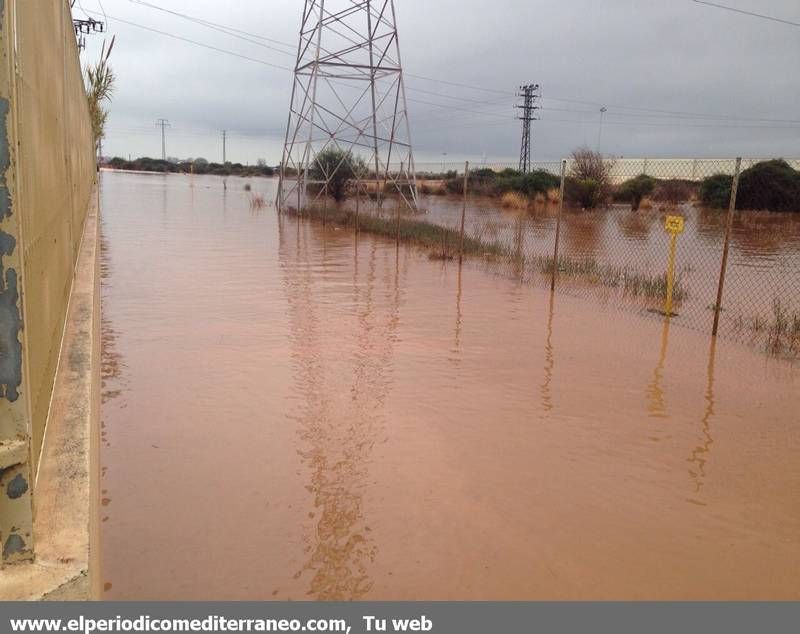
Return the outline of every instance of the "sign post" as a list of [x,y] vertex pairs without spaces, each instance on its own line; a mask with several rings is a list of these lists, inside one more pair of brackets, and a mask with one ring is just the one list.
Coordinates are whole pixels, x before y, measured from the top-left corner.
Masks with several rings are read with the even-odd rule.
[[664,314],[668,317],[672,316],[673,296],[674,288],[675,266],[677,239],[678,235],[684,232],[684,218],[681,216],[672,216],[670,215],[666,217],[665,226],[666,231],[670,234],[670,244],[667,274],[667,285],[664,309]]

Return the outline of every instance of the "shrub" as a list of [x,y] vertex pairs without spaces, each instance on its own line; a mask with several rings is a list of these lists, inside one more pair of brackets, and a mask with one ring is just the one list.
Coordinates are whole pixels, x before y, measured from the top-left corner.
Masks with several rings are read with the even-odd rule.
[[756,210],[787,211],[795,211],[800,212],[800,172],[794,169],[785,161],[781,159],[776,159],[759,163],[743,171],[741,175],[737,196],[737,208]]
[[310,171],[312,179],[320,181],[327,181],[327,191],[337,201],[343,200],[346,196],[348,183],[359,173],[363,173],[365,169],[364,161],[359,157],[354,157],[350,151],[345,151],[331,147],[319,153]]
[[602,185],[597,181],[593,179],[577,179],[573,177],[568,177],[565,182],[565,197],[568,202],[579,205],[584,208],[588,209],[596,207],[604,201],[606,197]]
[[677,179],[666,179],[664,180],[657,180],[653,196],[655,200],[674,204],[687,201],[695,196],[698,188],[696,183],[687,180]]
[[566,187],[565,196],[571,202],[580,204],[583,208],[593,208],[604,203],[608,200],[611,189],[610,173],[612,164],[603,159],[602,155],[587,148],[579,148],[572,153],[572,162],[570,170],[570,176],[565,183]]
[[[736,204],[736,209],[782,211],[791,211],[800,212],[800,173],[782,159],[776,159],[759,163],[741,172]],[[732,182],[732,176],[717,174],[704,180],[700,187],[700,199],[705,206],[716,208],[724,208],[729,205]]]
[[699,191],[699,196],[703,205],[714,208],[723,208],[729,205],[733,176],[722,174],[717,174],[704,179],[701,183]]
[[532,197],[539,193],[544,194],[550,189],[560,186],[560,179],[546,171],[540,170],[536,170],[525,174],[517,173],[513,175],[507,175],[501,174],[495,182],[495,193],[501,193],[507,191],[515,191]]
[[641,174],[622,183],[617,189],[615,193],[615,199],[622,201],[631,203],[633,211],[637,211],[643,198],[652,193],[656,185],[655,179],[644,174]]
[[505,192],[501,198],[501,206],[510,209],[525,209],[528,205],[528,198],[517,192]]

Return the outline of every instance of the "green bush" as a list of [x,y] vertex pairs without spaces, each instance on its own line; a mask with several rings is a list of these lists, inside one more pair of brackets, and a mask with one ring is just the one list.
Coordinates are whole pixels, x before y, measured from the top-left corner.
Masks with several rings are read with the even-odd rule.
[[781,159],[777,159],[759,163],[742,172],[737,195],[737,208],[743,209],[800,212],[800,171],[795,170],[785,161]]
[[652,193],[656,185],[656,180],[653,178],[644,174],[641,174],[622,183],[615,191],[615,199],[619,201],[631,203],[633,212],[638,210],[641,202],[644,197]]
[[[560,187],[560,178],[540,169],[529,173],[524,173],[508,168],[498,173],[488,168],[482,168],[469,173],[469,193],[491,196],[498,196],[510,191],[518,192],[527,196],[532,196],[538,193],[545,194],[549,189]],[[455,176],[445,180],[445,187],[450,194],[463,194],[463,176]]]
[[345,151],[331,147],[319,153],[310,171],[313,180],[327,181],[327,191],[337,201],[343,200],[346,196],[348,182],[356,177],[356,171],[362,174],[365,170],[363,159],[359,157],[354,157],[350,151]]
[[732,176],[723,174],[717,174],[704,179],[701,183],[699,191],[699,198],[704,206],[715,208],[724,208],[729,206],[732,183]]
[[[737,209],[755,210],[788,211],[800,212],[800,171],[795,170],[785,161],[780,158],[759,163],[741,172],[736,204]],[[732,182],[732,176],[717,174],[702,181],[700,188],[700,199],[705,206],[716,208],[724,208],[729,205]]]
[[495,181],[495,194],[500,194],[510,191],[515,191],[529,196],[533,196],[538,193],[545,194],[549,189],[560,187],[560,178],[540,169],[529,173],[510,176],[502,175]]
[[586,209],[592,209],[604,203],[606,198],[606,185],[598,180],[590,178],[584,179],[580,179],[573,177],[568,177],[565,182],[565,197],[569,202],[577,204]]

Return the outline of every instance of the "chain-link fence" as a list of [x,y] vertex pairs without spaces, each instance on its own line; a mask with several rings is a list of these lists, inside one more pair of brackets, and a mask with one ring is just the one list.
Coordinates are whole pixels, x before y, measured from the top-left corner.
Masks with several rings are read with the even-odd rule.
[[[420,163],[416,164],[417,211],[412,210],[368,179],[347,202],[346,218],[329,218],[334,221],[358,222],[360,228],[422,245],[437,259],[456,259],[462,254],[495,273],[554,289],[659,319],[669,313],[672,323],[711,333],[717,320],[719,334],[788,357],[800,357],[800,213],[779,210],[786,195],[760,166],[776,163],[745,159],[737,169],[737,159],[602,159],[589,152],[567,160],[535,163],[528,174],[521,174],[513,164],[482,164],[470,166],[450,163]],[[724,258],[726,262],[722,301],[716,310]],[[781,169],[800,169],[800,160],[782,162]],[[729,213],[732,190],[739,190],[735,212]],[[324,203],[326,219],[333,211]]]

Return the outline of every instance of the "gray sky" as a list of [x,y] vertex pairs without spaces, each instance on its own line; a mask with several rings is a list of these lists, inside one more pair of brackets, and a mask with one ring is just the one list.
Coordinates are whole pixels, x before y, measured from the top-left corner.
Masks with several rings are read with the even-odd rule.
[[[800,28],[680,0],[395,0],[416,161],[464,160],[517,161],[521,123],[514,118],[515,89],[522,83],[540,83],[543,95],[541,120],[533,123],[533,160],[558,159],[580,145],[598,145],[600,106],[606,105],[601,147],[603,153],[633,157],[800,156]],[[161,156],[160,132],[154,126],[155,118],[169,118],[167,155],[222,160],[221,129],[228,129],[228,160],[245,162],[263,158],[273,165],[279,162],[292,81],[291,72],[139,28],[123,20],[278,66],[291,67],[295,61],[288,45],[296,46],[302,0],[240,0],[224,3],[214,0],[146,0],[157,6],[273,40],[237,38],[130,0],[80,0],[81,7],[95,19],[103,8],[116,43],[111,60],[118,79],[104,151],[105,155]],[[720,4],[800,23],[800,4],[795,0],[718,0]],[[82,56],[83,63],[97,59],[103,35],[92,35]],[[468,84],[463,88],[419,77]],[[73,14],[84,17],[77,2]]]

